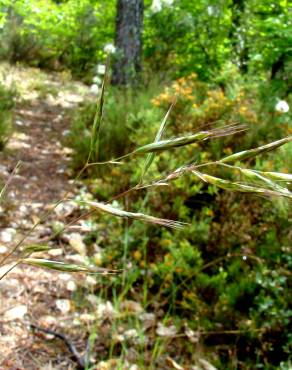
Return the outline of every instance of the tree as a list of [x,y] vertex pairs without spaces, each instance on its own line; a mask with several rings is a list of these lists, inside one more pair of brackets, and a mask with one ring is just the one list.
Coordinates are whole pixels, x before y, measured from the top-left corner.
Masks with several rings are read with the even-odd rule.
[[136,80],[141,68],[142,36],[141,38],[143,19],[143,0],[117,0],[116,31],[115,41],[116,49],[116,59],[113,68],[113,72],[112,83],[116,85],[126,85],[133,84]]

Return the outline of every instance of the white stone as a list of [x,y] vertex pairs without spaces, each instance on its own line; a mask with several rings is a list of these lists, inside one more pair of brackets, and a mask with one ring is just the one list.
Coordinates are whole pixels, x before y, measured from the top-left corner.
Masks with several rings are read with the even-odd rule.
[[71,304],[69,300],[65,299],[59,299],[57,300],[56,301],[56,307],[64,314],[69,312],[71,308]]
[[2,245],[0,245],[0,254],[6,254],[8,250],[8,248],[6,246]]
[[77,287],[76,283],[72,280],[71,280],[67,282],[67,287],[66,285],[67,290],[72,292],[75,291],[76,291]]
[[27,311],[27,306],[25,305],[19,305],[15,307],[14,307],[9,310],[5,312],[4,317],[5,320],[8,321],[13,321],[19,319],[21,319],[26,315]]
[[12,242],[13,238],[16,233],[16,231],[15,230],[11,228],[6,228],[8,229],[4,229],[0,234],[0,238],[3,243],[8,243]]

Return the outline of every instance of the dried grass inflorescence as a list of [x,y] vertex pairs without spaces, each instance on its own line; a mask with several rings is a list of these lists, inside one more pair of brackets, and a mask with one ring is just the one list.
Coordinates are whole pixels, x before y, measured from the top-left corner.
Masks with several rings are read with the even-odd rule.
[[86,202],[85,204],[92,208],[99,210],[117,217],[127,218],[144,222],[148,223],[155,224],[178,229],[182,228],[187,224],[167,219],[163,219],[144,214],[145,213],[135,213],[122,210],[107,204],[96,202]]

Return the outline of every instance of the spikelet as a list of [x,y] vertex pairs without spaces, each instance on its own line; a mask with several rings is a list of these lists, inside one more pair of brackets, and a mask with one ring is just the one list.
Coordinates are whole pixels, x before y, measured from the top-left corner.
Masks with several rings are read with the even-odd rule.
[[292,136],[288,136],[288,137],[282,139],[256,148],[239,152],[226,157],[220,160],[220,162],[225,163],[234,163],[234,162],[242,160],[251,158],[259,155],[259,154],[267,152],[275,149],[291,141],[292,141]]
[[266,196],[282,196],[287,198],[292,199],[292,193],[284,191],[273,190],[261,187],[248,185],[230,181],[199,172],[199,171],[194,170],[191,172],[202,180],[210,184],[212,184],[220,188],[231,191],[238,192],[251,193]]
[[44,259],[38,258],[26,258],[21,261],[21,262],[25,264],[33,265],[34,266],[46,268],[59,271],[74,272],[92,273],[101,274],[108,274],[113,273],[118,271],[115,270],[109,270],[101,268],[91,268],[87,266],[84,265],[70,264],[62,262]]
[[163,219],[155,217],[141,213],[137,213],[129,212],[113,207],[107,204],[96,202],[86,201],[88,202],[81,202],[91,207],[112,215],[115,216],[119,217],[132,219],[142,221],[147,223],[156,224],[168,227],[173,228],[179,229],[184,227],[185,225],[184,223],[167,219]]
[[136,149],[132,154],[143,154],[148,153],[159,152],[191,144],[196,142],[203,141],[207,139],[235,134],[235,133],[242,132],[245,128],[245,126],[239,125],[231,125],[225,127],[207,131],[201,131],[194,134],[189,135],[155,142],[145,145]]
[[266,177],[272,180],[279,181],[288,182],[292,182],[292,174],[280,173],[276,172],[272,172],[256,171],[255,169],[255,172],[261,174],[261,175]]

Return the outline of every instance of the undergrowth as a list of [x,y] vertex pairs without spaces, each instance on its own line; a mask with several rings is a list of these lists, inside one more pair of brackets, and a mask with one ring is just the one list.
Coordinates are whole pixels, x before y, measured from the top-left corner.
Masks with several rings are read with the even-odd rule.
[[[288,299],[290,258],[291,194],[291,136],[286,136],[291,130],[285,115],[274,115],[265,121],[259,121],[260,103],[244,85],[235,92],[226,83],[224,89],[198,81],[196,75],[175,82],[163,91],[157,87],[135,95],[129,90],[123,96],[118,90],[106,90],[104,80],[98,105],[83,107],[72,126],[70,138],[72,147],[76,150],[75,168],[79,170],[75,181],[83,176],[91,193],[75,198],[81,209],[91,212],[90,231],[85,239],[89,252],[93,245],[98,246],[98,253],[88,253],[86,265],[74,265],[34,257],[33,252],[46,252],[50,247],[46,245],[25,245],[26,238],[57,205],[68,200],[66,196],[51,208],[25,237],[16,244],[0,263],[14,262],[7,272],[16,265],[24,263],[66,271],[81,271],[108,275],[103,279],[99,274],[96,285],[91,292],[107,306],[111,330],[102,338],[96,338],[96,342],[102,341],[108,359],[119,358],[114,366],[123,366],[129,356],[130,347],[134,348],[133,361],[143,368],[164,368],[171,358],[186,367],[194,363],[199,365],[202,357],[206,357],[220,369],[288,368],[291,339],[288,328],[291,312]],[[87,292],[81,290],[75,293],[76,305],[90,309],[90,305],[82,299]],[[152,323],[146,328],[135,315],[138,305]],[[132,302],[132,313],[121,317],[117,314],[124,302]],[[103,321],[96,320],[90,329],[93,338],[101,329]],[[270,144],[263,144],[264,132],[269,132]],[[271,131],[271,122],[279,125],[279,130]],[[55,239],[63,230],[58,230],[54,235]],[[252,141],[254,149],[246,149]],[[131,335],[122,334],[132,329]],[[257,126],[254,135],[252,125]],[[101,172],[102,179],[96,177]],[[159,214],[160,218],[151,215]]]

